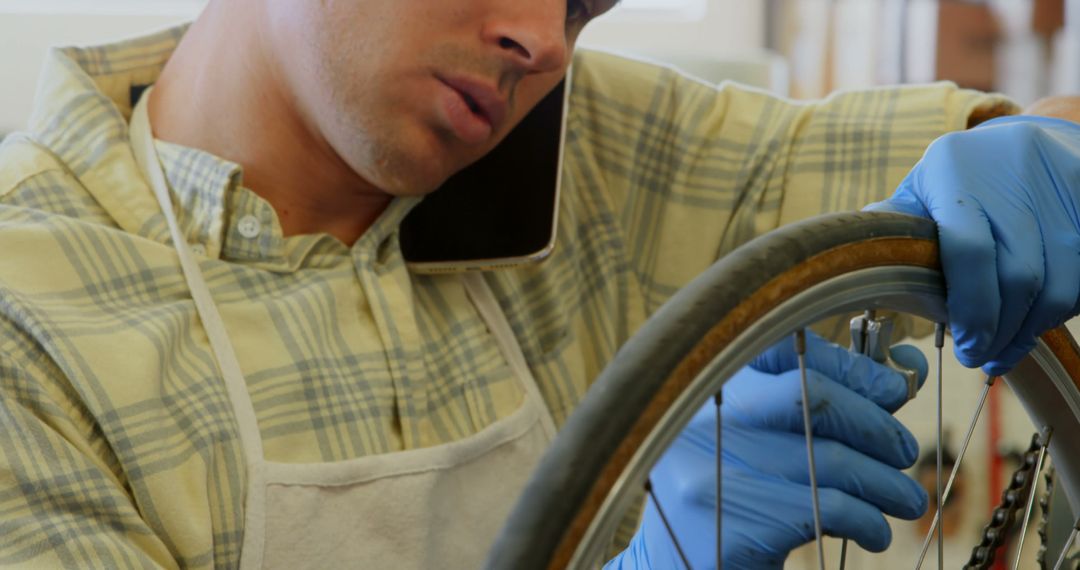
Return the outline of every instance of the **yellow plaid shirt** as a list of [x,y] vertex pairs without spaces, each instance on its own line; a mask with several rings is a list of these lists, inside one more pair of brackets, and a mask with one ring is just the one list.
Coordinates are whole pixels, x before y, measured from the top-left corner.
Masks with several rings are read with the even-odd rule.
[[[155,199],[135,167],[126,125],[140,87],[153,83],[186,29],[182,27],[115,45],[54,50],[49,56],[30,128],[0,145],[0,544],[0,566],[55,568],[232,568],[238,563],[243,526],[244,465],[234,416]],[[558,244],[548,262],[487,274],[557,423],[563,422],[616,350],[672,292],[734,246],[781,224],[827,211],[853,209],[888,194],[936,136],[964,127],[970,113],[1003,104],[1001,99],[944,85],[838,94],[820,102],[797,103],[735,85],[709,86],[669,70],[601,53],[578,53],[570,112]],[[280,462],[330,462],[455,441],[515,411],[524,396],[456,277],[408,274],[398,248],[397,227],[411,202],[399,199],[352,248],[326,235],[283,236],[272,206],[242,185],[241,168],[204,152],[158,142],[182,228],[196,252],[248,381],[268,459]]]

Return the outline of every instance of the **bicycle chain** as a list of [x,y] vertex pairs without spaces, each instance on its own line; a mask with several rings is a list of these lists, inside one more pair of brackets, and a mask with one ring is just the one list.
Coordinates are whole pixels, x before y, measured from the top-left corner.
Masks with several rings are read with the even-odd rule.
[[993,512],[990,521],[983,529],[981,542],[973,548],[970,559],[964,566],[964,570],[988,570],[993,563],[998,549],[1004,541],[1019,511],[1024,507],[1035,472],[1041,448],[1042,439],[1039,433],[1035,433],[1028,450],[1022,455],[1020,467],[1013,473],[1008,487],[1003,491],[1001,502]]
[[1047,528],[1049,519],[1050,495],[1053,488],[1055,471],[1052,463],[1046,470],[1044,478],[1045,484],[1043,493],[1041,494],[1038,502],[1042,513],[1042,518],[1038,527],[1038,534],[1040,538],[1040,547],[1037,556],[1037,563],[1038,567],[1045,570],[1046,566],[1047,540],[1048,540]]

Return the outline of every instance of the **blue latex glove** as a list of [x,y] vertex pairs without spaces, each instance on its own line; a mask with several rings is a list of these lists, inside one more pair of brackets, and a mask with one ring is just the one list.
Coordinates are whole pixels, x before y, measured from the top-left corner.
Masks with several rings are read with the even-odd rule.
[[1037,117],[1013,117],[991,120],[974,129],[947,135],[936,140],[889,200],[872,205],[867,210],[900,212],[934,219],[939,228],[941,257],[948,288],[948,312],[958,360],[968,367],[982,366],[986,374],[999,375],[1010,369],[1034,347],[1037,336],[1080,312],[1080,138],[1080,125],[1065,120]]
[[[869,551],[883,551],[891,540],[891,530],[881,513],[908,519],[918,518],[927,508],[927,496],[921,487],[899,470],[913,464],[919,454],[916,440],[890,413],[906,402],[907,384],[897,372],[808,334],[807,363],[823,529],[826,534],[853,539]],[[789,551],[815,538],[803,424],[800,379],[793,342],[789,339],[770,349],[733,377],[723,388],[723,555],[725,569],[781,569]],[[694,570],[715,568],[715,414],[712,402],[700,410],[650,473],[654,490]],[[648,501],[643,523],[628,549],[606,565],[608,569],[684,568],[652,501]],[[928,367],[922,354],[911,346],[893,349],[893,359],[919,371],[921,382]]]

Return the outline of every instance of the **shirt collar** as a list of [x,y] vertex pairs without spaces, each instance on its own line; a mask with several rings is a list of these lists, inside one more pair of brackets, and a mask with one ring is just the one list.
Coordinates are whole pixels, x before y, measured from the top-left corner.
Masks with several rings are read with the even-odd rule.
[[226,212],[226,200],[232,191],[240,187],[241,169],[238,165],[218,158],[205,152],[161,141],[155,141],[155,146],[172,194],[179,225],[188,243],[196,247],[198,253],[214,258],[222,257],[223,237]]
[[[156,148],[176,203],[180,226],[189,244],[202,247],[200,254],[229,261],[254,263],[264,268],[281,271],[295,270],[309,257],[320,254],[343,254],[347,251],[340,242],[326,234],[285,238],[276,212],[270,203],[242,185],[242,170],[240,166],[204,151],[156,140]],[[396,198],[354,246],[354,253],[370,258],[388,238],[394,237],[403,218],[420,200],[416,198]]]
[[128,122],[142,87],[154,83],[187,29],[186,24],[148,36],[104,46],[81,48],[53,48],[47,55],[29,125],[32,135],[59,158],[122,229],[158,241],[168,241],[168,231],[164,219],[150,189],[140,174],[128,141]]

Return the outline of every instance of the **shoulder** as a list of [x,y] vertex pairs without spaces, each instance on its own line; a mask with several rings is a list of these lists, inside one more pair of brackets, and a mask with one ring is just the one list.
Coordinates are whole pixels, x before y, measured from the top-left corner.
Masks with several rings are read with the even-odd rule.
[[51,172],[62,173],[66,170],[56,157],[51,154],[48,150],[34,142],[29,136],[23,133],[15,133],[4,139],[0,144],[0,199],[4,198],[18,188],[28,180],[42,174]]
[[640,110],[659,101],[670,103],[672,96],[687,95],[701,91],[717,91],[715,86],[689,76],[668,65],[609,52],[582,48],[575,53],[573,69],[572,105],[589,106],[604,103],[608,108],[617,112],[625,108]]
[[[82,184],[70,166],[66,164],[45,146],[33,139],[28,133],[14,133],[0,142],[0,206],[6,210],[4,219],[14,215],[11,209],[32,211],[37,219],[50,216],[56,216],[111,227],[116,225]],[[29,212],[22,212],[22,218]]]

